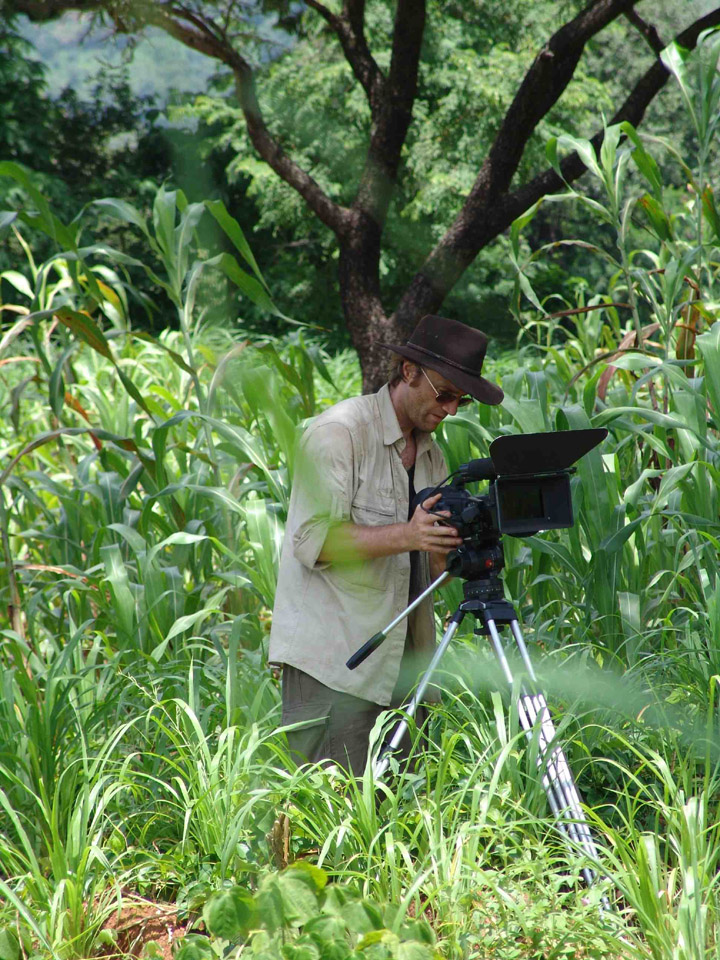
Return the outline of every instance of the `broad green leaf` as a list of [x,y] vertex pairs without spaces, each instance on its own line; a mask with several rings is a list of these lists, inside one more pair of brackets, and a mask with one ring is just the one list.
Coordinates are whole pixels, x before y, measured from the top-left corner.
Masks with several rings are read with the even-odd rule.
[[82,340],[107,359],[114,361],[109,345],[102,330],[89,315],[72,309],[68,307],[63,307],[56,312],[57,318]]
[[606,183],[611,185],[613,178],[613,172],[616,166],[617,150],[622,131],[619,125],[612,125],[605,128],[603,139],[600,151],[600,161],[601,167],[605,175]]
[[256,911],[254,899],[250,892],[240,886],[233,886],[214,895],[205,905],[203,909],[203,918],[209,931],[215,936],[233,942],[245,938],[255,921]]
[[650,408],[640,407],[611,407],[595,415],[592,419],[592,426],[597,427],[606,426],[621,417],[629,415],[669,429],[689,429],[688,425],[671,416]]
[[354,933],[364,935],[374,931],[380,931],[384,929],[384,921],[380,911],[376,905],[367,900],[356,902],[349,902],[342,907],[341,915],[350,930]]
[[[33,290],[27,278],[17,270],[7,270],[0,273],[0,280],[4,280],[29,299],[32,300],[34,296]],[[1,231],[1,223],[0,226]]]
[[153,546],[148,554],[148,562],[152,562],[160,552],[170,546],[177,545],[193,545],[208,539],[207,535],[201,534],[195,534],[188,531],[177,531]]
[[720,420],[720,320],[712,325],[708,331],[697,337],[695,343],[704,361],[705,384],[710,398],[716,419],[716,425]]
[[566,135],[561,135],[557,141],[558,147],[565,147],[572,151],[576,152],[583,163],[592,173],[600,179],[603,179],[602,172],[598,163],[594,147],[590,141]]
[[613,358],[609,363],[614,367],[625,370],[634,371],[644,371],[650,369],[657,368],[662,366],[662,360],[649,354],[645,354],[629,352]]
[[265,287],[255,278],[242,269],[234,258],[227,252],[212,260],[217,261],[224,273],[238,288],[244,294],[256,305],[275,315],[281,315],[275,306]]
[[269,933],[273,934],[288,925],[285,918],[284,900],[277,876],[273,875],[263,881],[256,896],[256,902],[259,918],[263,926]]
[[265,286],[266,285],[251,249],[237,220],[231,216],[222,200],[205,201],[205,206],[251,268],[257,279]]
[[161,187],[155,195],[152,214],[156,239],[162,252],[166,268],[171,275],[176,265],[173,240],[178,209],[178,192]]
[[601,542],[598,546],[597,550],[603,550],[609,553],[615,553],[623,546],[641,524],[646,520],[648,515],[644,515],[628,523],[615,533]]
[[145,540],[137,530],[123,523],[110,523],[107,528],[118,533],[129,545],[135,554],[145,553],[147,545]]
[[562,177],[561,169],[558,158],[558,138],[553,136],[547,140],[545,150],[547,160],[558,175],[558,176]]
[[620,124],[622,131],[632,142],[634,146],[632,158],[641,173],[650,186],[653,195],[657,200],[661,199],[663,186],[661,173],[658,165],[654,158],[647,152],[635,128],[626,121]]
[[118,376],[127,392],[136,402],[141,409],[154,421],[153,413],[144,398],[134,383],[119,364],[115,364]]
[[140,214],[138,210],[125,200],[114,198],[103,198],[98,200],[92,201],[91,206],[95,206],[104,211],[109,212],[117,218],[125,222],[139,227],[144,234],[149,237],[147,225],[145,218]]
[[644,211],[654,233],[658,236],[660,240],[667,241],[673,240],[671,224],[669,219],[662,206],[657,199],[649,194],[645,194],[636,201],[639,207]]
[[288,868],[277,876],[277,882],[282,901],[282,907],[285,923],[295,926],[304,924],[319,912],[318,893],[318,886],[315,876],[300,870],[293,870]]
[[118,545],[110,545],[101,548],[101,554],[105,568],[107,581],[110,585],[113,603],[113,612],[116,624],[127,638],[134,636],[136,623],[135,618],[136,603],[131,590],[127,571]]
[[168,642],[175,637],[207,619],[209,616],[222,614],[223,611],[218,608],[208,607],[187,615],[183,616],[176,620],[166,637],[161,649],[158,650],[158,656],[153,650],[153,654],[154,659],[159,659],[163,654]]
[[286,943],[282,949],[282,957],[286,960],[322,960],[326,960],[326,956],[325,951],[321,954],[319,948],[312,940],[301,938],[299,940]]
[[433,947],[425,943],[410,940],[399,943],[395,955],[398,960],[433,960],[435,953]]
[[349,956],[350,952],[345,925],[339,917],[335,916],[322,915],[314,917],[304,925],[303,931],[322,947],[323,958],[327,957],[327,960],[344,960]]
[[673,41],[660,54],[661,60],[670,73],[674,76],[677,82],[687,109],[696,128],[698,128],[698,117],[696,112],[693,94],[689,87],[686,62],[690,51]]
[[178,277],[186,276],[191,248],[195,235],[196,228],[205,210],[203,203],[194,203],[187,205],[181,216],[180,224],[176,229],[176,245],[177,271]]
[[510,230],[510,236],[512,248],[516,258],[519,256],[519,243],[520,235],[525,226],[532,221],[542,202],[542,199],[531,206],[529,210],[512,222]]
[[313,885],[316,891],[320,892],[324,889],[328,881],[328,875],[324,870],[306,860],[298,860],[291,864],[286,868],[285,875],[295,877],[302,877],[303,880]]
[[0,960],[20,960],[21,953],[20,948],[20,943],[16,935],[11,929],[5,927],[0,929]]
[[218,956],[208,938],[192,934],[186,936],[180,941],[180,945],[177,951],[173,955],[173,960],[217,960]]

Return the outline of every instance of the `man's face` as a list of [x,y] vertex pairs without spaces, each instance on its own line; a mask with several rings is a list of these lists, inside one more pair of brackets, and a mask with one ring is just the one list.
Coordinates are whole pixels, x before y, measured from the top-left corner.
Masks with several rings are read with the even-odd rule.
[[425,432],[433,432],[446,417],[454,415],[465,396],[461,390],[439,373],[414,364],[407,364],[409,374],[406,411],[408,417],[416,428]]

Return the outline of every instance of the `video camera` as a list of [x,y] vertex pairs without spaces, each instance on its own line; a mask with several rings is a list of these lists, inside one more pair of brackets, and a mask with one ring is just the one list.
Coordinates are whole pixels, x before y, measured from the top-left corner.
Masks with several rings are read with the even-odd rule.
[[[420,490],[412,503],[416,509],[428,498],[440,492],[442,496],[430,512],[437,515],[447,510],[451,517],[439,517],[439,522],[455,527],[462,539],[478,546],[496,542],[502,534],[518,537],[529,536],[544,530],[572,527],[574,521],[570,488],[572,465],[604,439],[609,431],[605,429],[586,429],[497,437],[489,447],[490,457],[473,460],[460,466],[447,485]],[[490,480],[489,493],[475,497],[464,488],[466,484],[483,480]]]

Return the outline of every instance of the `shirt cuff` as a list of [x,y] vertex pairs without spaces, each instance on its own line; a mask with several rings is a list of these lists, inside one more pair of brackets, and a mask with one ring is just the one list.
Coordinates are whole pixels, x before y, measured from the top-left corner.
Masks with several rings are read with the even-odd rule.
[[321,520],[302,525],[294,534],[292,539],[293,553],[296,559],[309,569],[324,569],[330,565],[326,562],[318,562],[318,558],[326,540],[330,524],[325,520]]

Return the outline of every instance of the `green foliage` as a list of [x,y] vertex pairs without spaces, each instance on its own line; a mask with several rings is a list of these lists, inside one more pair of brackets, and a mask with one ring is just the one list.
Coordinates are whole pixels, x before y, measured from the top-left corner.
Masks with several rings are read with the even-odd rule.
[[301,859],[280,873],[265,876],[254,896],[242,887],[232,886],[216,893],[204,904],[203,917],[210,939],[191,934],[185,937],[174,955],[175,960],[187,960],[248,955],[271,960],[282,958],[289,960],[347,960],[352,957],[369,956],[382,960],[393,958],[400,960],[429,960],[438,955],[433,948],[436,939],[425,920],[406,920],[399,924],[397,907],[389,904],[384,908],[368,899],[363,899],[347,884],[326,886],[328,879],[326,872]]
[[[384,303],[394,304],[430,250],[454,220],[519,85],[538,48],[561,23],[569,7],[523,1],[512,4],[484,3],[481,17],[466,3],[429,3],[418,92],[395,195],[383,237],[381,273]],[[307,11],[297,25],[297,40],[281,54],[260,65],[258,85],[266,122],[292,150],[292,155],[336,202],[351,203],[364,165],[370,127],[369,106],[334,36],[314,11]],[[273,251],[272,261],[263,265],[271,285],[297,304],[294,314],[311,317],[338,343],[337,324],[341,311],[335,278],[338,251],[332,234],[309,213],[301,197],[254,154],[240,109],[224,94],[233,79],[220,74],[217,89],[199,96],[170,115],[194,117],[202,126],[205,157],[226,157],[228,182],[242,188],[258,213],[255,228]],[[512,338],[506,303],[510,290],[502,244],[483,250],[445,306],[451,315],[486,329],[508,342]],[[613,106],[603,84],[580,65],[568,93],[538,129],[524,155],[518,176],[528,177],[544,165],[543,140],[559,128],[585,134],[596,128],[598,109]],[[383,70],[389,64],[393,14],[389,4],[370,4],[366,14],[368,43]]]
[[346,885],[336,884],[326,888],[327,874],[299,860],[278,876],[269,878],[260,887],[257,897],[259,914],[264,932],[253,937],[250,947],[251,954],[263,958],[287,957],[298,958],[334,957],[338,960],[358,956],[368,956],[406,960],[430,960],[433,956],[434,935],[426,921],[410,920],[397,925],[397,910],[392,904],[383,908],[371,900],[361,899],[354,890]]
[[[523,337],[518,351],[495,362],[507,399],[501,408],[466,409],[444,424],[440,437],[450,466],[482,454],[498,433],[608,425],[606,444],[581,461],[572,482],[576,522],[572,530],[506,542],[505,581],[522,614],[539,676],[559,714],[560,735],[583,792],[598,844],[598,862],[589,863],[562,844],[547,810],[534,743],[519,730],[516,705],[482,641],[465,632],[443,666],[444,701],[434,707],[409,763],[378,784],[369,766],[357,780],[336,767],[293,766],[279,729],[279,690],[264,655],[297,435],[306,419],[357,387],[357,366],[347,355],[329,358],[301,325],[282,339],[231,340],[203,322],[205,288],[231,272],[260,309],[275,303],[239,223],[220,204],[190,204],[180,191],[160,190],[150,215],[109,197],[95,207],[122,219],[146,247],[133,262],[111,245],[84,242],[81,218],[66,224],[27,172],[10,164],[0,169],[34,199],[11,223],[29,255],[26,269],[5,273],[0,346],[0,401],[10,414],[0,424],[0,602],[10,615],[0,629],[0,957],[85,958],[97,953],[110,936],[103,928],[132,895],[173,901],[190,931],[176,952],[181,958],[247,954],[270,957],[623,957],[688,960],[717,953],[720,796],[716,677],[720,675],[719,478],[720,343],[712,167],[692,163],[692,192],[679,203],[648,141],[628,127],[610,129],[598,157],[576,136],[549,147],[553,161],[569,144],[587,151],[593,188],[564,200],[586,205],[603,223],[605,242],[595,246],[605,285],[555,314],[534,285],[533,263],[552,252],[525,244],[526,218],[509,234]],[[153,337],[137,334],[134,277],[142,269],[176,312],[178,329]],[[683,69],[694,102],[713,102],[718,41],[711,35]],[[233,268],[197,241],[205,219],[223,231],[236,254]],[[61,241],[49,260],[31,256],[36,230]],[[458,602],[456,582],[437,600],[438,619]],[[589,892],[578,884],[584,865],[603,878]],[[697,131],[712,141],[712,121]],[[600,912],[604,894],[616,909]]]

